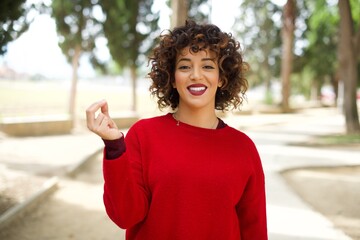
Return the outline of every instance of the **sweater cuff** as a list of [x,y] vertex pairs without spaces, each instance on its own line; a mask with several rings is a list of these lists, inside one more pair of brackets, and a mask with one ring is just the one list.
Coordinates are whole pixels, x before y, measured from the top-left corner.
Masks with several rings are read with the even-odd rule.
[[108,160],[112,160],[118,158],[126,151],[126,147],[124,139],[124,137],[121,137],[121,138],[113,140],[108,140],[102,139],[105,145],[105,158]]

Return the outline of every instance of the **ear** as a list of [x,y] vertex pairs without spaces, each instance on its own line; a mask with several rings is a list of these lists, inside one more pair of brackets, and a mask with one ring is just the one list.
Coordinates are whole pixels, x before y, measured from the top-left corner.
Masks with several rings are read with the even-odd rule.
[[220,78],[218,82],[218,86],[220,89],[223,85],[223,83],[221,79]]
[[177,86],[176,88],[176,82],[174,82],[176,81],[172,82],[173,89],[174,87],[176,90]]

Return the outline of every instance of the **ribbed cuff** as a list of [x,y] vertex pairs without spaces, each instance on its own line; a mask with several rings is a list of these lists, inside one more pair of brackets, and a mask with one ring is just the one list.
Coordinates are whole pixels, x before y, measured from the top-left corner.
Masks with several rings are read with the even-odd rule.
[[124,139],[124,137],[121,137],[121,138],[113,140],[108,140],[102,139],[105,145],[105,158],[108,160],[112,160],[118,158],[126,151],[126,147]]

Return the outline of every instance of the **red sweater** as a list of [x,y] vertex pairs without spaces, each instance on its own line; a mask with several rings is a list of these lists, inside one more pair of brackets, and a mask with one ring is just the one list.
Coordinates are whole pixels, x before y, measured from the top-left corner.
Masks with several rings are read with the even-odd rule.
[[196,127],[182,123],[178,126],[170,114],[163,116],[141,120],[131,127],[125,138],[126,150],[121,156],[113,160],[104,159],[103,171],[104,175],[104,202],[108,216],[120,227],[126,230],[126,238],[130,240],[136,239],[167,240],[220,240],[267,240],[265,193],[264,175],[260,159],[254,143],[243,133],[228,126],[215,130]]

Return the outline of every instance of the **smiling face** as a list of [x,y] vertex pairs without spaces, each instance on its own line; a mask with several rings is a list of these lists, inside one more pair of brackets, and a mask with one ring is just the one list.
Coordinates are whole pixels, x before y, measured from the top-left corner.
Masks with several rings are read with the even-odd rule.
[[220,86],[219,77],[219,69],[217,59],[215,53],[205,50],[194,53],[189,51],[189,47],[183,49],[176,59],[175,78],[174,86],[177,90],[180,96],[179,103],[179,108],[188,108],[192,109],[207,108],[213,111],[215,107],[215,97],[217,88]]

